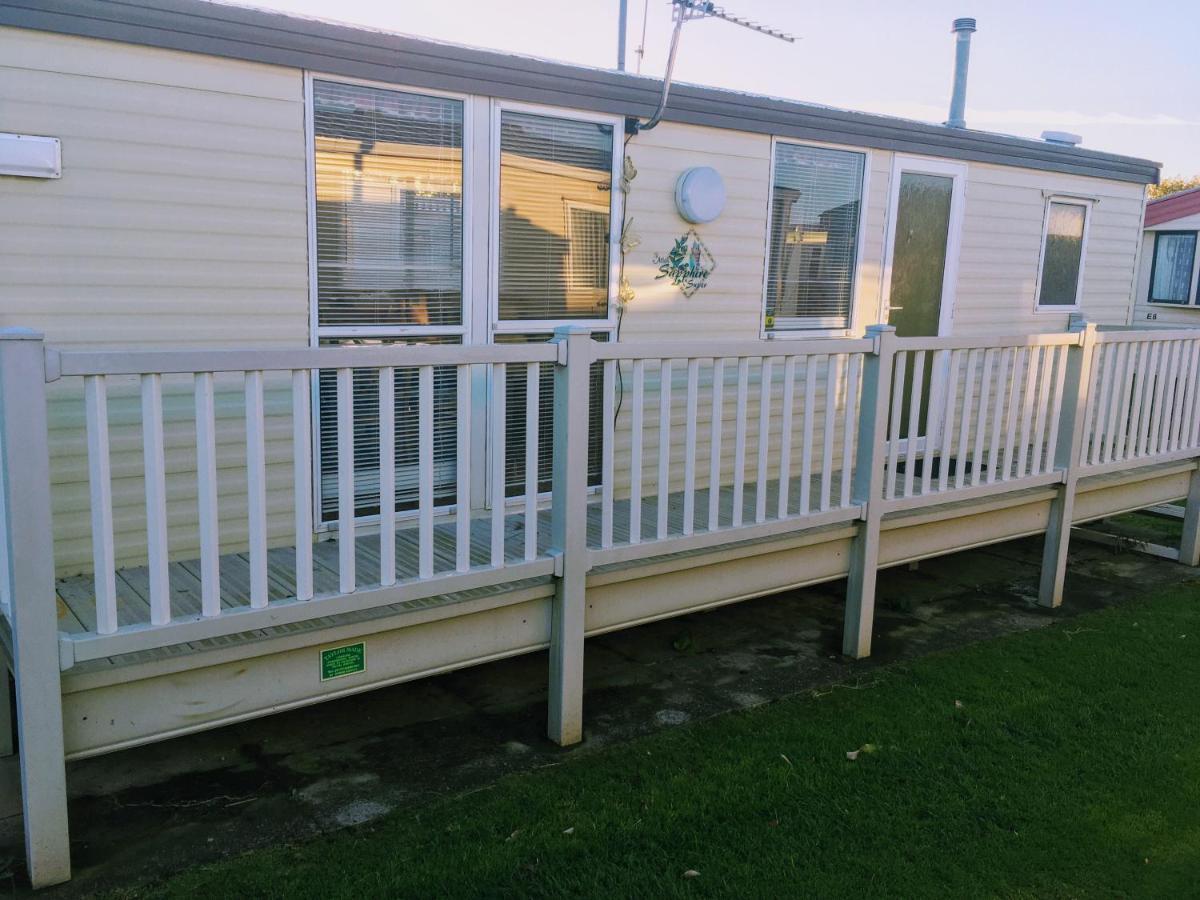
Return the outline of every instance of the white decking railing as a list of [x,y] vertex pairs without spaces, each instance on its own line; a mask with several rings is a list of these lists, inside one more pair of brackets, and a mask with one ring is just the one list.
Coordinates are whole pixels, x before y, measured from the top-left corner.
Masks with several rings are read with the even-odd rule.
[[[44,351],[45,374],[22,370],[11,389],[44,404],[45,384],[76,379],[82,383],[95,609],[74,609],[82,627],[62,636],[64,664],[562,573],[572,545],[583,570],[857,520],[876,524],[891,512],[1074,480],[1080,476],[1193,455],[1200,449],[1200,336],[1190,331],[1080,331],[1008,339],[900,338],[878,326],[866,338],[799,342],[597,343],[579,330],[545,344],[177,351]],[[416,503],[407,517],[338,515],[335,559],[314,559],[314,546],[313,387],[321,370],[335,377],[338,510],[356,509],[355,379],[368,372],[378,388],[378,509],[396,509],[396,375],[408,371],[416,441]],[[136,383],[145,554],[140,603],[121,600],[121,553],[114,536],[114,456],[109,387],[115,380],[127,395]],[[230,466],[216,411],[233,382],[240,393],[245,511],[241,558],[232,559],[217,480]],[[194,486],[198,552],[194,605],[172,587],[172,522],[167,509],[181,479]],[[435,370],[453,372],[454,497],[435,499]],[[182,469],[164,436],[164,379],[184,380],[195,446]],[[290,465],[291,530],[281,536],[267,499],[290,487],[268,479],[268,442]],[[290,439],[282,452],[263,397],[290,392]],[[554,491],[539,495],[539,436],[553,432]],[[599,480],[588,494],[589,430],[599,430]],[[545,417],[541,367],[555,368],[554,415]],[[244,558],[243,595],[229,589],[223,568]],[[522,459],[505,452],[512,421],[524,424]],[[5,476],[20,478],[22,446],[5,447]],[[130,468],[129,422],[121,426],[122,469]],[[323,567],[336,570],[336,584],[314,584]],[[505,389],[511,371],[524,380],[524,390]],[[866,638],[848,639],[847,648],[865,652]],[[477,414],[482,379],[487,415]],[[0,595],[12,596],[10,574]],[[2,525],[22,520],[14,509]]]

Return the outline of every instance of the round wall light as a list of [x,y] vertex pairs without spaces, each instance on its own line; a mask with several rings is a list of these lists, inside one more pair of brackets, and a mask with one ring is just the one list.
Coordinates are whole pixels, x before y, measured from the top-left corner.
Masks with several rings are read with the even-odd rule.
[[710,222],[719,216],[723,210],[726,199],[726,191],[721,175],[713,168],[705,166],[689,168],[680,175],[676,183],[675,200],[678,213],[687,221],[694,224],[700,224]]

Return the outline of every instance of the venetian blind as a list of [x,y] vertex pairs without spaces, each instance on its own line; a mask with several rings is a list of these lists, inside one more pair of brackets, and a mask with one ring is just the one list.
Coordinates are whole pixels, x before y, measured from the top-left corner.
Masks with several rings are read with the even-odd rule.
[[779,142],[775,149],[774,174],[771,190],[771,225],[768,244],[768,279],[766,289],[767,329],[848,328],[853,294],[864,163],[863,154]]
[[314,115],[318,321],[321,326],[455,326],[462,323],[462,114],[461,101],[316,80],[313,87]]
[[501,114],[499,210],[499,318],[503,320],[533,320],[598,319],[607,318],[610,263],[611,171],[614,148],[613,127],[605,124],[506,111]]

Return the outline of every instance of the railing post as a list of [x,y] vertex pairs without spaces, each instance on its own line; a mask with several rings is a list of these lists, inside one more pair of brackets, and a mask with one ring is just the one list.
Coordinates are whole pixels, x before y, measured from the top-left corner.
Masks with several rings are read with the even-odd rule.
[[56,600],[55,596],[46,399],[44,336],[27,329],[9,328],[0,330],[0,441],[4,463],[4,507],[7,514],[8,594],[10,598],[24,828],[29,876],[35,889],[69,880],[70,866]]
[[1080,473],[1080,457],[1084,447],[1086,416],[1096,335],[1096,325],[1073,318],[1069,330],[1079,334],[1079,344],[1068,349],[1061,417],[1053,467],[1064,474],[1051,505],[1045,538],[1039,589],[1039,603],[1047,608],[1061,605],[1076,488]]
[[556,328],[554,340],[559,348],[554,384],[553,456],[551,541],[556,560],[556,589],[553,601],[550,650],[548,736],[559,745],[569,745],[583,740],[582,717],[586,575],[588,568],[587,527],[587,488],[589,409],[589,377],[593,345],[589,330],[578,325]]
[[892,390],[892,370],[895,351],[895,328],[889,325],[871,325],[865,335],[874,340],[874,351],[864,358],[862,390],[858,426],[856,462],[852,491],[853,502],[865,507],[850,553],[844,629],[843,653],[854,658],[862,658],[870,655],[877,574],[880,530],[882,514],[881,503],[889,409]]
[[1194,567],[1200,565],[1200,468],[1196,468],[1190,476],[1189,489],[1185,505],[1182,536],[1179,547],[1179,560],[1181,564]]

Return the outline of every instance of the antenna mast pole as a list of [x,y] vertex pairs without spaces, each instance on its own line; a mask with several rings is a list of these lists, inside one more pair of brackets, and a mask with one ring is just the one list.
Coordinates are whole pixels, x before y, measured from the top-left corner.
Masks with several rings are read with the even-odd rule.
[[[647,122],[641,123],[634,117],[626,118],[626,133],[634,134],[655,128],[664,114],[670,89],[682,26],[688,20],[702,18],[717,18],[762,34],[791,43],[797,39],[792,35],[733,14],[709,0],[672,0],[672,7],[674,23],[660,101],[654,114]],[[623,70],[623,49],[621,53],[621,67]],[[622,11],[624,11],[626,0],[622,0]],[[623,48],[623,31],[621,44]]]

